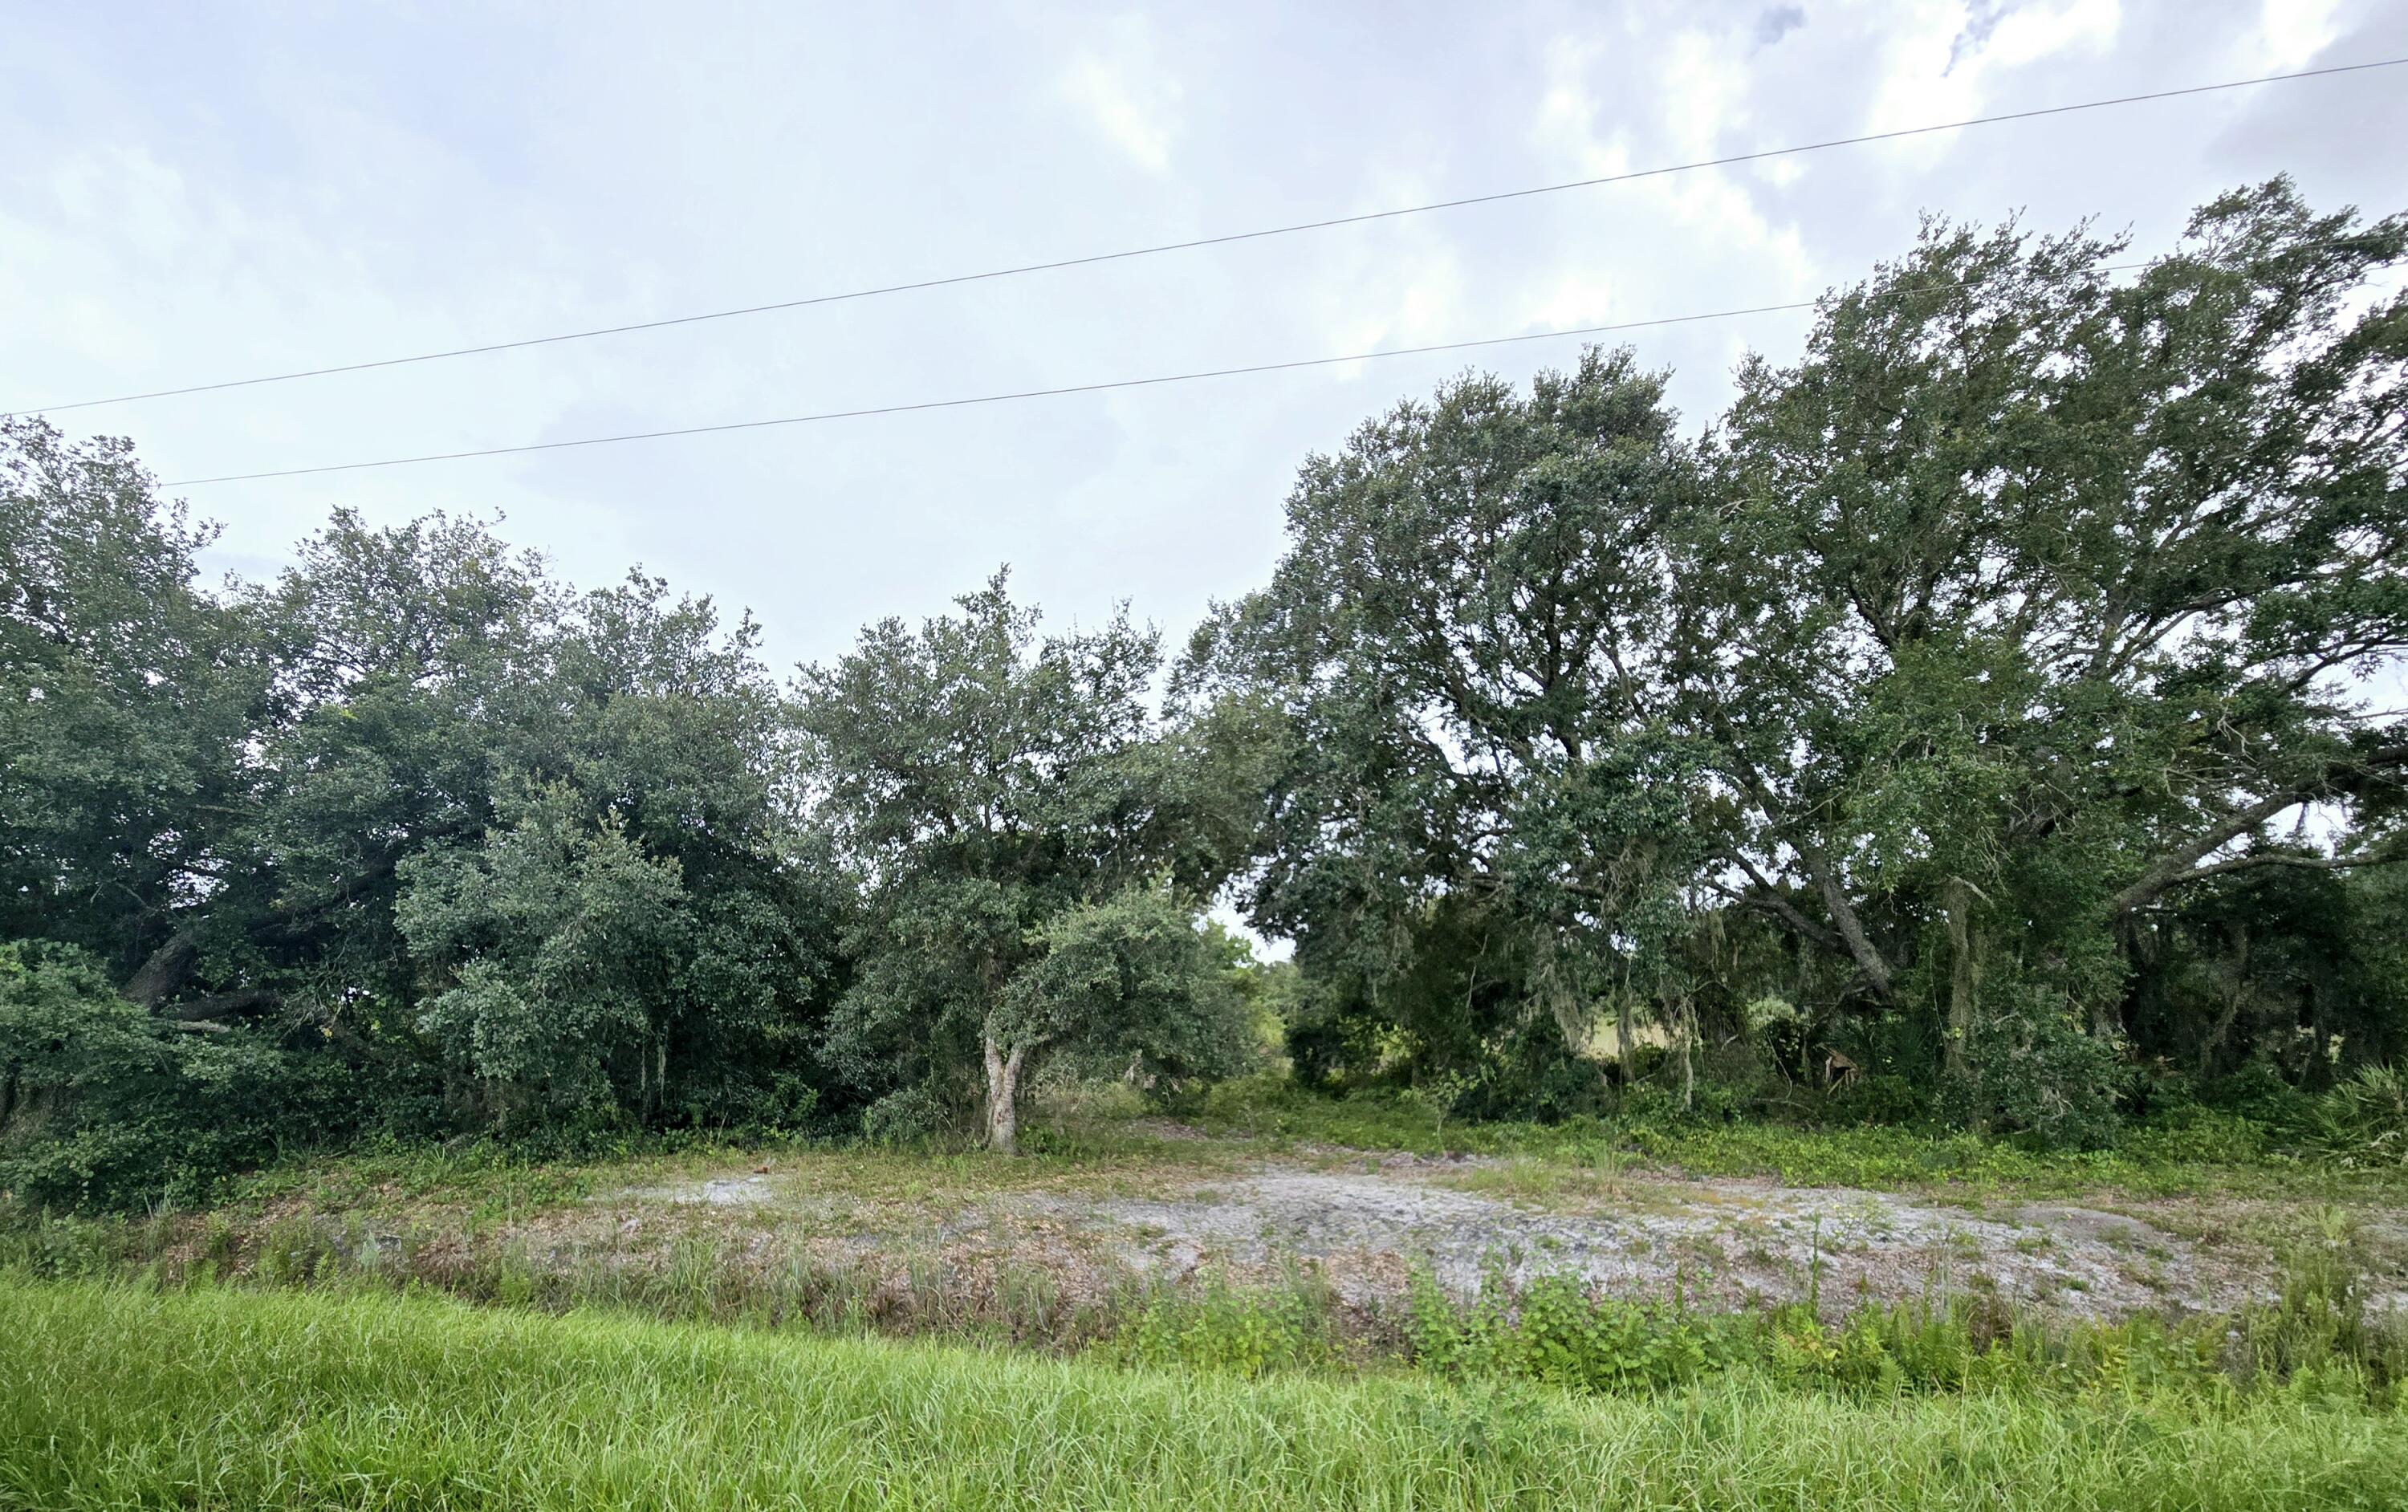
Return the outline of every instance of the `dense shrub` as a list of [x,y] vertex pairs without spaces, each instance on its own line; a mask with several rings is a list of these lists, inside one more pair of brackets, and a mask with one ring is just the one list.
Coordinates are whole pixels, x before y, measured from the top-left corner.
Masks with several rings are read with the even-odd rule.
[[94,961],[75,948],[30,940],[0,946],[0,1186],[39,1205],[99,1208],[194,1200],[230,1171],[260,1163],[294,1141],[341,1132],[360,1085],[326,1056],[292,1053],[256,1030],[182,1033],[116,994]]
[[2354,1163],[2408,1166],[2408,1075],[2394,1066],[2369,1066],[2325,1095],[2317,1106],[2317,1119],[2329,1148]]

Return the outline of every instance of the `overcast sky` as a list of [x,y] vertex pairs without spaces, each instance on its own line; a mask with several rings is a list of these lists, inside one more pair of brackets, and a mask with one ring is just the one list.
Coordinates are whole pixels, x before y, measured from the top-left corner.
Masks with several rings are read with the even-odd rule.
[[[2408,53],[2408,5],[2397,0],[2155,0],[1098,7],[134,5],[0,0],[0,407],[19,407],[676,315],[1460,196],[1920,123]],[[434,364],[62,414],[70,432],[129,435],[165,479],[890,404],[1668,316],[1807,297],[1908,245],[1921,211],[1988,221],[2017,208],[2046,229],[2092,215],[2161,249],[2193,204],[2229,185],[2288,170],[2317,205],[2408,207],[2408,68],[2009,124],[1075,270]],[[1570,340],[1002,406],[179,491],[228,528],[213,565],[265,576],[337,504],[386,521],[437,508],[483,514],[586,585],[638,564],[759,616],[777,663],[838,653],[867,620],[935,613],[1004,561],[1054,622],[1097,618],[1122,598],[1177,639],[1205,609],[1268,577],[1295,467],[1371,413],[1476,364],[1517,378],[1576,355]],[[1694,425],[1720,408],[1741,352],[1794,353],[1803,320],[1770,315],[1633,335]]]

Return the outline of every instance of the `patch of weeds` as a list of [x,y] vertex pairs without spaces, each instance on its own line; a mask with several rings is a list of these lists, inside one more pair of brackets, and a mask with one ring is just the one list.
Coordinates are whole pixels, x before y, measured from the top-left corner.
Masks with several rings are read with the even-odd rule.
[[1215,1277],[1197,1290],[1154,1289],[1101,1348],[1107,1357],[1130,1365],[1189,1367],[1253,1378],[1272,1371],[1334,1364],[1343,1354],[1341,1334],[1331,1326],[1332,1310],[1325,1294],[1299,1283],[1269,1291],[1239,1290]]
[[2086,1322],[2015,1312],[1990,1291],[1936,1302],[1882,1305],[1864,1300],[1835,1321],[1802,1304],[1704,1316],[1674,1305],[1633,1303],[1589,1293],[1570,1277],[1544,1278],[1511,1293],[1497,1276],[1474,1301],[1458,1303],[1424,1273],[1415,1277],[1405,1333],[1415,1365],[1457,1379],[1528,1379],[1584,1392],[1653,1394],[1724,1374],[1852,1396],[1972,1391],[2182,1401],[2205,1408],[2270,1393],[2323,1406],[2354,1405],[2388,1411],[2408,1402],[2408,1334],[2371,1324],[2349,1291],[2347,1264],[2312,1256],[2301,1259],[2281,1303],[2228,1319]]
[[1473,1303],[1459,1305],[1424,1271],[1415,1276],[1408,1309],[1407,1335],[1415,1362],[1444,1376],[1522,1378],[1581,1391],[1627,1391],[1660,1388],[1694,1378],[1720,1362],[1713,1332],[1693,1326],[1685,1314],[1656,1305],[1593,1300],[1572,1277],[1543,1277],[1514,1295],[1495,1272]]

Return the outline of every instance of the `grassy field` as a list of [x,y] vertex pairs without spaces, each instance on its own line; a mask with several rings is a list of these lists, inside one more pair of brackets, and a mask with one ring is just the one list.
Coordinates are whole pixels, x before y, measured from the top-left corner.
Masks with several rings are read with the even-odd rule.
[[[919,1335],[1161,1362],[1342,1370],[1436,1355],[1487,1360],[1491,1326],[1460,1349],[1429,1347],[1404,1247],[1452,1240],[1443,1209],[1402,1241],[1386,1271],[1330,1240],[1317,1257],[1296,1248],[1343,1216],[1323,1205],[1271,1208],[1247,1183],[1264,1170],[1375,1186],[1371,1200],[1424,1204],[1455,1192],[1493,1205],[1463,1230],[1507,1259],[1509,1227],[1529,1214],[1541,1242],[1616,1224],[1616,1278],[1598,1297],[1656,1305],[1681,1300],[1694,1318],[1749,1303],[1707,1342],[1714,1360],[1760,1361],[1789,1349],[1764,1308],[1819,1288],[1825,1324],[1842,1337],[1850,1309],[1870,1310],[1910,1376],[1952,1388],[1965,1370],[1932,1356],[1912,1314],[1954,1277],[1955,1334],[2012,1332],[2081,1375],[2133,1348],[2247,1380],[2322,1359],[2339,1339],[2384,1402],[2408,1362],[2408,1188],[2400,1173],[2291,1157],[2244,1125],[2213,1119],[2142,1132],[2115,1152],[2039,1152],[1970,1135],[1890,1128],[1448,1124],[1397,1100],[1299,1098],[1236,1086],[1179,1122],[1094,1096],[1047,1106],[1017,1160],[956,1149],[813,1143],[765,1148],[665,1142],[562,1155],[501,1145],[373,1148],[278,1167],[247,1179],[208,1210],[94,1218],[34,1213],[0,1200],[0,1270],[45,1277],[433,1289],[482,1304],[840,1334]],[[1559,1329],[1587,1363],[1555,1374],[1619,1379],[1613,1357],[1685,1358],[1694,1326],[1590,1318],[1584,1305]],[[1199,1264],[1145,1214],[1115,1219],[1111,1205],[1168,1196],[1191,1203],[1184,1221],[1286,1223],[1252,1261],[1234,1240]],[[2076,1314],[2154,1326],[2169,1307],[2188,1316],[2149,1338],[2057,1327],[2049,1298]],[[1779,1192],[1841,1186],[1814,1220],[1810,1257]],[[2085,1205],[2063,1219],[2021,1210],[2071,1193]],[[1921,1215],[1869,1193],[1920,1192]],[[1501,1374],[1537,1373],[1514,1344]],[[1634,1350],[1616,1340],[1634,1330],[1664,1348]],[[740,1188],[738,1202],[702,1200],[712,1186]],[[1955,1225],[1982,1223],[1980,1245]]]
[[[1398,1101],[1296,1099],[1235,1088],[1179,1122],[1095,1100],[1048,1108],[1017,1161],[939,1148],[666,1144],[550,1155],[510,1147],[363,1150],[260,1173],[206,1211],[98,1219],[0,1211],[0,1507],[1472,1506],[2268,1508],[2392,1506],[2408,1474],[2408,1328],[2366,1300],[2400,1291],[2402,1174],[2292,1157],[2245,1125],[2212,1117],[2137,1133],[2114,1153],[2036,1152],[1971,1136],[1895,1129],[1454,1124]],[[1057,1205],[976,1232],[997,1249],[989,1266],[944,1250],[929,1234],[1024,1204],[1235,1187],[1265,1168],[1394,1177],[1555,1212],[1630,1214],[1693,1200],[1701,1176],[1915,1192],[1971,1216],[2070,1193],[2182,1230],[2204,1262],[2251,1255],[2279,1296],[2230,1314],[2093,1322],[2001,1310],[1974,1296],[1938,1313],[1905,1303],[1818,1320],[1810,1307],[1685,1312],[1540,1283],[1505,1304],[1456,1305],[1420,1291],[1364,1313],[1312,1273],[1253,1291],[1102,1270],[1103,1291],[1038,1263],[1066,1242]],[[692,1199],[702,1184],[764,1182],[777,1200],[724,1208]]]
[[[1413,1102],[1384,1096],[1333,1098],[1300,1093],[1276,1077],[1258,1077],[1216,1087],[1195,1122],[1215,1135],[1273,1146],[1515,1157],[1551,1167],[1593,1171],[1601,1161],[1673,1169],[1699,1176],[1767,1176],[1791,1183],[2031,1197],[2113,1191],[2142,1196],[2200,1195],[2394,1202],[2408,1198],[2408,1169],[2396,1162],[2365,1165],[2304,1155],[2250,1120],[2203,1108],[2128,1128],[2111,1149],[2037,1148],[1965,1131],[1879,1124],[1807,1127],[1772,1122],[1679,1120],[1569,1120],[1556,1125],[1448,1120]],[[1060,1120],[1058,1138],[1068,1152],[1110,1148],[1111,1120],[1074,1116]]]
[[1729,1380],[1641,1398],[1575,1399],[1534,1390],[1160,1373],[934,1345],[791,1337],[617,1317],[476,1310],[436,1297],[0,1282],[0,1507],[1230,1507],[2362,1508],[2394,1505],[2408,1462],[2408,1417],[2273,1395],[2218,1407],[2128,1392],[2067,1400],[2006,1391],[1846,1400]]

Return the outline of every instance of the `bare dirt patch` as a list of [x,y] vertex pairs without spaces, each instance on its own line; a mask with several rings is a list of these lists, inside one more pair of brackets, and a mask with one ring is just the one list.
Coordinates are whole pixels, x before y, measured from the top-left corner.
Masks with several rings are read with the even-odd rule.
[[1818,1300],[1835,1313],[1858,1302],[1985,1292],[2019,1305],[2094,1317],[2228,1308],[2267,1294],[2267,1257],[2242,1244],[2203,1244],[2131,1211],[2053,1202],[1976,1212],[1922,1197],[1847,1189],[1789,1188],[1767,1179],[1616,1178],[1601,1190],[1499,1197],[1479,1187],[1512,1175],[1471,1163],[1391,1158],[1337,1170],[1274,1162],[1218,1172],[1153,1172],[1143,1184],[1069,1181],[862,1207],[795,1176],[729,1175],[623,1191],[604,1200],[629,1211],[719,1211],[744,1224],[752,1242],[822,1248],[843,1228],[842,1249],[864,1258],[890,1252],[940,1257],[960,1275],[1029,1264],[1052,1274],[1068,1293],[1089,1292],[1115,1275],[1174,1279],[1218,1274],[1246,1280],[1296,1265],[1322,1273],[1349,1301],[1368,1305],[1401,1292],[1418,1267],[1460,1296],[1499,1278],[1515,1287],[1545,1275],[1572,1275],[1601,1295],[1723,1302]]
[[1217,1263],[1253,1269],[1294,1258],[1324,1267],[1347,1292],[1387,1290],[1413,1266],[1426,1265],[1442,1288],[1468,1296],[1495,1277],[1517,1286],[1545,1275],[1573,1275],[1602,1294],[1796,1301],[1816,1293],[1831,1305],[1973,1291],[2092,1316],[2231,1305],[2253,1289],[2244,1272],[2135,1217],[2063,1205],[2035,1205],[1985,1217],[1894,1194],[1842,1189],[1789,1189],[1756,1180],[1629,1182],[1626,1201],[1590,1200],[1572,1212],[1450,1189],[1417,1168],[1340,1173],[1273,1166],[1249,1177],[1150,1200],[1025,1194],[1017,1206],[1097,1234],[1132,1263],[1186,1274]]

